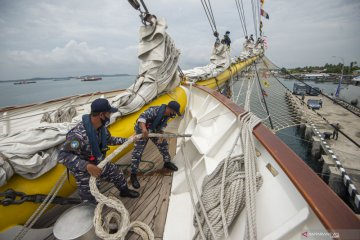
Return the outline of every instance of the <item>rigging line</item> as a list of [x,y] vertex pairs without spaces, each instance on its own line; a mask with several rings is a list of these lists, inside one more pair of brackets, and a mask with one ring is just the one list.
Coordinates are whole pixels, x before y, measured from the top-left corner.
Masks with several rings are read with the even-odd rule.
[[217,30],[214,16],[212,9],[210,0],[208,0],[210,9],[210,12],[212,17],[213,23],[215,27],[216,31]]
[[252,9],[253,19],[255,34],[256,38],[258,37],[257,30],[257,24],[256,11],[255,7],[256,7],[254,3],[254,0],[251,0]]
[[246,23],[245,13],[243,5],[243,0],[241,0],[241,4],[240,5],[243,18],[244,24],[246,35],[247,36],[248,35]]
[[260,24],[261,20],[260,7],[260,0],[256,0],[257,10],[257,14],[258,20],[259,26],[258,24],[259,28],[259,33],[260,31]]
[[263,58],[263,56],[261,59],[268,70],[269,72],[270,70],[270,72],[277,81],[286,89],[290,92],[291,92],[290,89],[287,88],[275,75],[270,69],[267,64]]
[[256,5],[256,0],[252,1],[254,2],[254,17],[256,22],[254,23],[256,23],[255,28],[256,26],[255,30],[256,28],[256,37],[255,41],[258,37],[258,25],[259,27],[258,21],[258,17]]
[[[299,81],[307,86],[311,88],[313,88],[313,87],[309,85],[304,81],[303,80],[298,78],[293,75],[285,68],[283,69],[285,69],[285,73],[290,76],[294,79],[298,80]],[[356,116],[360,116],[359,115],[355,113],[355,112],[348,108],[347,108],[340,104],[335,101],[334,103],[335,103],[339,106],[347,110],[353,114],[355,114]],[[334,99],[333,99],[327,95],[322,93],[321,91],[320,94],[320,95],[327,98],[328,99],[332,101],[334,101]],[[272,63],[277,69],[281,69],[278,66],[268,59],[268,61]],[[291,92],[290,89],[289,91]]]
[[181,80],[184,81],[186,80],[186,77],[180,66],[178,64],[178,70]]
[[239,0],[235,0],[236,5],[237,9],[241,24],[244,34],[245,36],[246,34],[243,21],[240,11]]
[[213,33],[217,32],[217,30],[214,16],[212,10],[210,0],[208,0],[208,4],[206,0],[201,0],[201,2],[203,6],[204,10],[210,25],[213,32]]
[[[264,102],[267,112],[268,116],[269,114],[269,118],[270,124],[272,129],[274,129],[270,115],[267,105],[264,95],[262,94]],[[260,80],[258,74],[257,67],[256,69],[256,64],[254,65],[257,78],[258,82],[260,85],[261,92],[263,92],[263,90],[261,86]]]
[[262,103],[260,96],[260,91],[262,96],[263,96],[263,93],[261,89],[262,89],[259,81],[257,85],[256,83],[257,90],[257,93],[260,104],[264,111],[266,112],[266,110],[263,104]]
[[201,1],[202,4],[207,18],[211,28],[213,32],[213,33],[217,30],[215,30],[213,25],[212,24],[211,20],[210,19],[210,15],[209,17],[207,10],[206,12],[206,8],[202,0]]

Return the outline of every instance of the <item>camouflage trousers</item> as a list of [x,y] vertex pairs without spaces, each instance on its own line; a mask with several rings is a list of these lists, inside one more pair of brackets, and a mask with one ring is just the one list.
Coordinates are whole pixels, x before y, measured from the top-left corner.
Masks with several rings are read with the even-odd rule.
[[[104,167],[100,176],[97,180],[97,182],[96,180],[98,187],[101,181],[105,181],[113,183],[119,190],[126,188],[127,188],[127,183],[125,179],[122,171],[119,167],[112,163],[107,163]],[[76,180],[78,187],[79,194],[82,200],[85,201],[96,203],[96,201],[93,195],[91,194],[90,189],[89,182],[91,175],[86,171],[87,172],[80,171],[76,171],[74,172],[70,170],[70,171],[74,176]]]
[[[131,164],[131,174],[136,174],[140,163],[143,152],[147,144],[148,140],[149,139],[143,140],[145,139],[138,139],[134,144],[134,149],[132,153]],[[170,162],[171,160],[171,156],[170,156],[168,148],[169,148],[168,142],[164,139],[162,143],[158,143],[158,138],[150,138],[152,141],[156,146],[160,152],[163,158],[164,162]]]

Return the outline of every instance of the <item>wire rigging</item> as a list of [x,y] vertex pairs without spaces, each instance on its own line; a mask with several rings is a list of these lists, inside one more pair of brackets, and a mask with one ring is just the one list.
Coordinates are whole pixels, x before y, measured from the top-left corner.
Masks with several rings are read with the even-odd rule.
[[243,5],[243,4],[242,0],[241,1],[240,3],[240,0],[235,0],[236,5],[238,14],[239,14],[239,16],[242,28],[245,36],[249,35],[247,33],[247,32],[245,16]]
[[252,9],[253,17],[254,29],[256,38],[258,38],[257,27],[258,26],[257,19],[258,18],[257,9],[256,3],[254,1],[256,0],[251,0]]
[[[301,104],[301,100],[293,96],[283,83],[274,77],[271,76],[272,72],[270,71],[266,57],[264,57],[262,63],[258,64],[256,70],[254,66],[250,67],[248,71],[243,72],[239,81],[235,81],[234,88],[236,93],[235,102],[241,106],[244,106],[246,101],[246,95],[244,92],[255,79],[259,78],[250,98],[250,110],[260,118],[264,119],[263,122],[267,127],[271,129],[273,124],[273,131],[278,131],[285,128],[298,125],[302,123],[304,118],[310,120],[315,123],[319,124],[323,122],[315,113],[305,111],[306,104]],[[268,112],[265,108],[265,100],[268,108]],[[269,113],[271,113],[271,119],[272,125],[270,122],[270,117]]]
[[214,16],[212,9],[210,0],[201,0],[202,5],[203,7],[208,20],[211,28],[213,32],[214,36],[218,38],[218,33]]
[[246,32],[246,37],[248,34],[246,22],[245,14],[243,0],[241,0],[241,5],[240,5],[243,18],[245,30]]

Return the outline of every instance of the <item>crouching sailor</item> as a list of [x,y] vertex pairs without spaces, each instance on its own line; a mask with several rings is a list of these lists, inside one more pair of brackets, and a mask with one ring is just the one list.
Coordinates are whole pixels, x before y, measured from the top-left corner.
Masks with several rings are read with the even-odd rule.
[[127,138],[116,137],[112,137],[106,126],[109,122],[111,113],[117,112],[117,109],[110,106],[109,102],[105,99],[95,99],[91,105],[91,113],[82,116],[82,121],[67,133],[66,140],[61,149],[58,157],[59,162],[65,165],[74,176],[78,186],[79,194],[83,201],[96,202],[90,191],[89,180],[91,175],[97,178],[97,184],[102,180],[113,183],[120,191],[120,196],[124,197],[137,198],[139,193],[128,188],[127,183],[124,177],[123,173],[119,167],[112,163],[107,163],[102,170],[97,166],[104,158],[109,145],[120,145],[127,141]]
[[[143,138],[136,141],[132,155],[131,172],[131,183],[134,188],[139,188],[140,186],[137,177],[137,172],[142,155],[148,141],[148,136],[149,132],[156,133],[163,133],[163,129],[166,127],[168,119],[173,118],[177,115],[181,116],[180,111],[180,107],[179,103],[175,101],[172,101],[167,104],[169,105],[164,104],[160,106],[151,107],[142,113],[137,120],[135,126],[135,130],[136,134],[143,134]],[[171,158],[168,148],[168,143],[165,139],[159,138],[150,138],[156,146],[160,152],[163,158],[164,162],[164,167],[173,171],[177,171],[178,169],[176,165],[170,162]]]

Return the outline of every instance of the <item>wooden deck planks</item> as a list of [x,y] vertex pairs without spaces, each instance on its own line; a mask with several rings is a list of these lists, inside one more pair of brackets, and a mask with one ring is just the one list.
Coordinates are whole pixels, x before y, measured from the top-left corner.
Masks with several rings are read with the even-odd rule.
[[[150,141],[149,141],[144,152],[142,159],[148,161],[154,162],[155,166],[150,172],[143,174],[139,172],[138,177],[141,186],[138,190],[141,195],[138,199],[120,198],[123,203],[130,213],[131,222],[137,220],[148,224],[153,231],[156,239],[162,239],[166,220],[173,173],[169,170],[163,169],[163,160],[161,155],[154,144]],[[175,154],[176,146],[176,139],[171,139],[169,142],[170,147],[169,151],[172,158]],[[104,193],[106,195],[113,195],[119,198],[119,192],[114,186]],[[131,162],[131,151],[121,159],[121,164],[126,164]],[[130,240],[140,239],[138,235],[131,233],[129,233],[126,238]],[[148,167],[146,163],[142,163],[139,168],[146,168]],[[128,182],[130,188],[132,188],[131,183]]]
[[[110,183],[102,183],[99,190],[105,195],[108,196],[112,195],[120,199],[128,210],[130,214],[131,221],[138,220],[148,224],[153,231],[156,239],[158,240],[162,239],[165,225],[168,208],[173,173],[169,170],[163,169],[163,162],[161,154],[153,143],[149,141],[143,154],[142,159],[154,162],[155,166],[150,172],[144,174],[140,173],[138,177],[141,186],[138,190],[141,194],[139,198],[135,199],[119,197],[119,190]],[[67,209],[73,206],[57,206],[44,215],[37,223],[37,227],[48,227],[55,223],[58,216]],[[176,148],[176,139],[169,139],[169,151],[172,158],[175,154]],[[117,163],[126,164],[131,162],[131,155],[132,151],[130,151]],[[133,233],[129,233],[126,238],[130,240],[139,239],[141,238]],[[148,168],[149,163],[141,163],[140,168]],[[104,214],[112,210],[106,207],[104,209]],[[46,239],[54,239],[53,234]],[[133,189],[130,182],[128,180],[129,187]],[[76,192],[74,197],[78,196]]]

